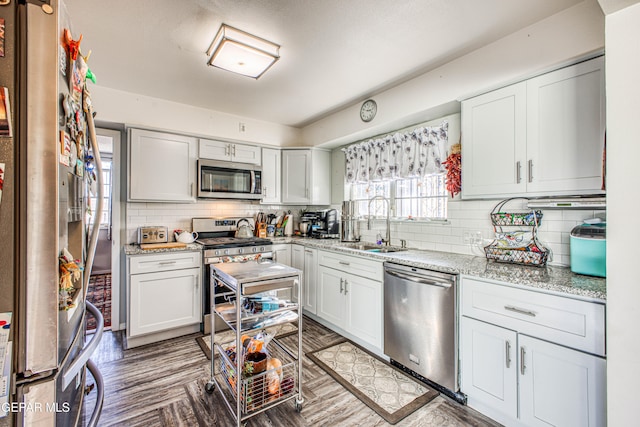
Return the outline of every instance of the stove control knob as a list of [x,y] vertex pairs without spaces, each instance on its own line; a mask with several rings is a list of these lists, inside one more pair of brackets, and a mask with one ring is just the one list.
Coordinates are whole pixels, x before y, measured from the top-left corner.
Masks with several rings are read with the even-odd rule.
[[263,246],[261,246],[260,249],[261,252],[264,252],[265,251],[265,247]]
[[239,255],[240,254],[244,253],[244,249],[240,248],[238,251]]
[[255,253],[257,252],[257,248],[256,247],[252,247],[252,252]]
[[224,250],[223,254],[224,252],[224,255],[228,255],[229,254],[229,250]]
[[215,253],[216,256],[220,255],[220,251],[218,250],[216,250]]

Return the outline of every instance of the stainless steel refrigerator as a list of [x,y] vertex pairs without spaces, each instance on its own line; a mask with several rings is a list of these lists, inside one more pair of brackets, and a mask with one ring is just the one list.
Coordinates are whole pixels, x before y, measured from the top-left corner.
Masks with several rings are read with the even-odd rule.
[[[74,46],[80,35],[74,34],[63,3],[58,1],[6,0],[0,2],[0,71],[0,85],[4,94],[2,106],[5,122],[0,123],[0,163],[4,175],[0,185],[0,317],[0,350],[4,349],[4,372],[0,384],[0,425],[23,425],[70,426],[81,425],[82,411],[88,367],[99,390],[95,408],[89,408],[84,418],[95,424],[102,406],[102,378],[90,358],[102,335],[102,328],[85,340],[85,317],[93,314],[102,326],[101,314],[85,300],[97,227],[90,226],[87,204],[91,189],[101,189],[99,156],[91,147],[96,147],[91,104],[84,87],[84,48]],[[72,53],[79,51],[74,61]]]

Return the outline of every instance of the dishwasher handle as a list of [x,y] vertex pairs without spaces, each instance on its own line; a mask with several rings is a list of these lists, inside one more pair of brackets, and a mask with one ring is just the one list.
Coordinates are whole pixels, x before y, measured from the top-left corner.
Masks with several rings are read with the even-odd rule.
[[444,288],[451,288],[452,283],[448,281],[443,281],[436,278],[426,278],[421,276],[413,275],[388,269],[386,269],[385,273],[398,278],[418,283],[432,286],[436,286]]

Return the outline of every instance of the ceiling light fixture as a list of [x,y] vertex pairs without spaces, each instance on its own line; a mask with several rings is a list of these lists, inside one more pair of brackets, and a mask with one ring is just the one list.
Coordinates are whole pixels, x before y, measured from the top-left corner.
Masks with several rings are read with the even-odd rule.
[[236,73],[257,79],[275,63],[280,58],[279,53],[280,46],[266,40],[224,24],[223,23],[207,52],[210,57],[207,64],[213,66],[220,68]]

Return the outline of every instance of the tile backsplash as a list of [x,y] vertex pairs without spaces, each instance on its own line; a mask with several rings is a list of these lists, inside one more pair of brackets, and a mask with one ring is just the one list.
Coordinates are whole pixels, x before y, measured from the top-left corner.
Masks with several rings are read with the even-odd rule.
[[[490,243],[494,235],[493,227],[489,215],[498,201],[492,200],[472,201],[450,200],[448,204],[448,219],[446,223],[435,222],[391,221],[391,244],[400,245],[400,239],[406,240],[408,247],[457,253],[484,256],[482,247]],[[548,209],[543,211],[543,219],[538,231],[538,240],[553,252],[553,257],[549,264],[570,266],[570,231],[583,220],[604,214],[605,210],[566,210]],[[361,221],[361,230],[362,240],[375,242],[378,232],[384,236],[385,228],[385,220],[377,220],[373,222],[372,230],[366,230],[366,221]],[[525,201],[510,201],[506,210],[527,210]],[[471,241],[479,232],[482,237],[482,244],[472,245]]]
[[[447,223],[415,221],[391,221],[391,240],[393,245],[400,245],[400,239],[406,240],[407,247],[457,253],[484,256],[482,247],[490,242],[493,237],[493,228],[489,218],[489,214],[498,201],[493,200],[473,201],[450,200],[448,204],[448,219]],[[127,203],[127,243],[137,242],[137,230],[140,225],[160,225],[167,226],[170,232],[170,241],[173,240],[172,230],[177,229],[191,230],[191,218],[198,217],[211,217],[252,216],[262,209],[263,213],[289,211],[297,218],[299,211],[305,206],[267,206],[254,203],[231,201],[199,201],[193,204],[155,203]],[[538,235],[540,242],[553,251],[553,257],[549,264],[570,266],[569,234],[572,228],[582,223],[584,219],[604,214],[604,210],[548,210],[543,210],[543,218]],[[362,240],[372,242],[376,240],[376,234],[385,234],[385,220],[374,220],[372,230],[366,230],[366,220],[360,223]],[[507,210],[526,210],[525,201],[513,201],[507,206]],[[472,245],[470,241],[478,234],[482,235],[482,245]]]
[[237,217],[254,216],[260,211],[267,213],[289,211],[297,217],[299,211],[303,206],[292,207],[272,205],[265,205],[240,201],[205,201],[199,200],[193,204],[167,203],[126,203],[126,217],[127,243],[137,243],[137,233],[138,227],[148,225],[158,225],[167,226],[169,231],[169,241],[173,241],[173,230],[177,229],[186,230],[192,230],[192,218],[207,217]]

